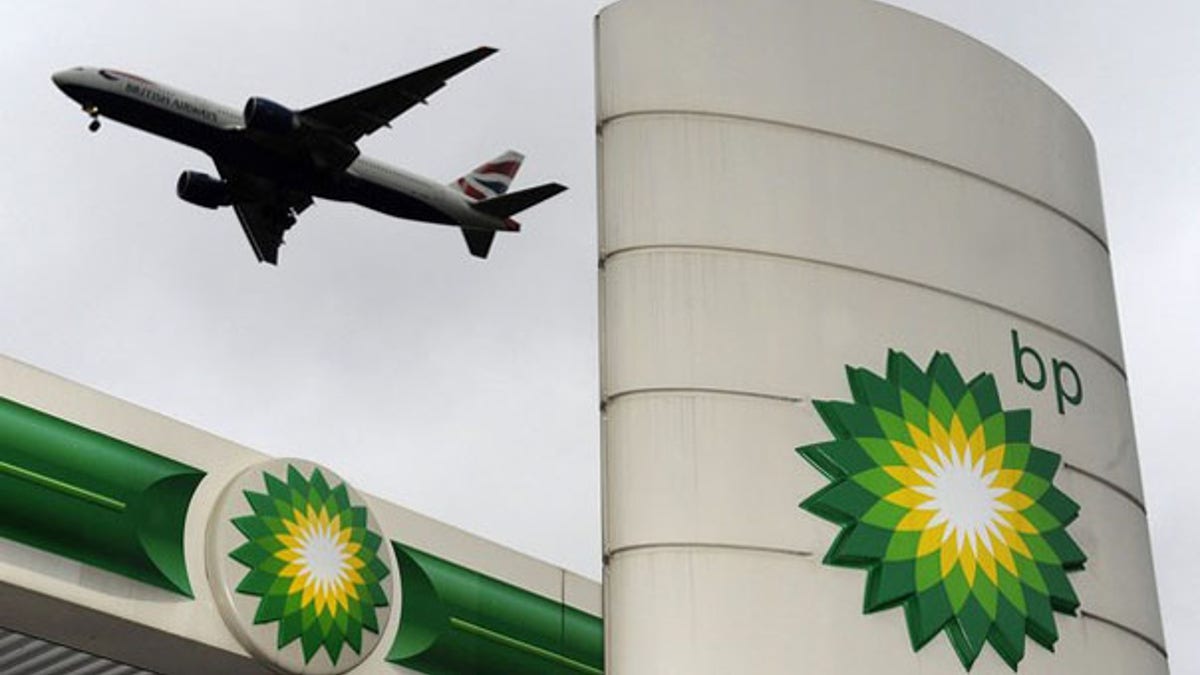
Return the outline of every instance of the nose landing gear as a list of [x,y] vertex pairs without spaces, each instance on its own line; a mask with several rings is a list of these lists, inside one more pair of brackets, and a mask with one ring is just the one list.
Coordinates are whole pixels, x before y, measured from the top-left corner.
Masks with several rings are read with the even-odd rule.
[[99,108],[91,104],[83,106],[83,111],[91,117],[91,121],[88,126],[88,130],[93,133],[99,131],[101,124],[99,118]]

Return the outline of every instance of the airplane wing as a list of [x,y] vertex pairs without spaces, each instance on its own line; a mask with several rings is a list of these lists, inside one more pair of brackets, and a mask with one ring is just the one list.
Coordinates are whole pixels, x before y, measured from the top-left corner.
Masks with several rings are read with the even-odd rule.
[[245,234],[259,262],[278,264],[278,248],[283,242],[284,234],[296,221],[296,216],[312,204],[312,196],[281,188],[263,177],[237,171],[218,163],[218,171],[227,182],[234,197],[233,207]]
[[283,233],[297,221],[290,210],[275,208],[267,203],[234,203],[234,209],[259,262],[277,264],[278,247],[283,243]]
[[300,115],[327,128],[347,143],[355,143],[360,138],[377,130],[418,103],[425,103],[428,97],[443,87],[448,79],[496,52],[493,47],[481,47],[377,85],[303,110]]

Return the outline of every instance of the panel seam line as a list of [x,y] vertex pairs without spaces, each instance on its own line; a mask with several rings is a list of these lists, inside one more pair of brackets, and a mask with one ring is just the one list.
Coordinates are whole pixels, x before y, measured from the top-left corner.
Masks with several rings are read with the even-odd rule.
[[[792,404],[801,404],[807,399],[800,397],[791,397],[746,391],[712,388],[690,387],[654,387],[624,390],[601,398],[600,411],[605,411],[611,401],[630,396],[664,394],[686,394],[693,393],[728,396],[735,396],[769,400]],[[1115,482],[1070,462],[1062,461],[1063,468],[1092,480],[1114,491],[1121,497],[1132,503],[1144,516],[1148,513],[1144,502],[1132,493]]]
[[1111,357],[1085,340],[1041,320],[985,300],[967,294],[895,275],[836,262],[789,254],[748,248],[695,244],[650,244],[618,248],[602,254],[600,263],[606,267],[608,260],[623,254],[660,250],[673,250],[730,253],[752,256],[759,256],[828,267],[858,273],[931,291],[992,309],[1030,323],[1083,347],[1107,363],[1116,370],[1123,380],[1128,380],[1124,367]]
[[1055,214],[1082,231],[1101,247],[1107,255],[1111,255],[1108,244],[1102,237],[1069,213],[1038,197],[984,175],[947,162],[896,146],[827,129],[790,122],[734,113],[675,109],[655,109],[619,113],[605,118],[597,125],[597,134],[603,136],[603,126],[627,118],[661,116],[691,116],[751,122],[809,132],[840,139],[894,153],[931,164],[975,179],[1026,200]]
[[710,542],[661,542],[649,544],[635,544],[613,548],[605,556],[606,560],[625,553],[649,550],[664,549],[703,549],[733,551],[746,551],[771,553],[803,558],[814,558],[814,552],[786,548],[747,544],[729,544]]
[[1091,619],[1127,633],[1143,641],[1149,645],[1159,653],[1166,659],[1169,657],[1165,647],[1149,636],[1135,629],[1111,619],[1084,610],[1080,610],[1081,617]]
[[[772,553],[804,558],[814,558],[813,552],[765,546],[730,544],[677,542],[665,542],[652,544],[638,544],[614,548],[605,555],[605,565],[611,564],[611,558],[624,553],[643,551],[678,549],[711,549],[733,551],[747,551]],[[1119,622],[1085,610],[1080,610],[1080,617],[1097,621],[1126,633],[1146,643],[1165,658],[1169,658],[1165,648],[1148,635]]]
[[1063,466],[1068,469],[1083,476],[1101,484],[1113,490],[1131,502],[1145,515],[1147,511],[1145,504],[1132,493],[1111,480],[1090,471],[1072,463],[1064,461]]
[[800,397],[724,388],[696,387],[647,387],[643,388],[627,389],[609,395],[601,396],[601,410],[605,409],[609,402],[626,396],[642,394],[700,393],[747,397],[771,400],[792,404],[801,404],[807,399]]

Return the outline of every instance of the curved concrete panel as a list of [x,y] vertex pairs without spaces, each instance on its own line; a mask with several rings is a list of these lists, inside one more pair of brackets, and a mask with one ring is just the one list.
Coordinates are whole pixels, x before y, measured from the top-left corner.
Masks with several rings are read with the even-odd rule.
[[1057,483],[1082,506],[1079,519],[1070,529],[1076,540],[1090,557],[1086,570],[1074,575],[1072,580],[1082,601],[1082,610],[1135,631],[1165,650],[1165,643],[1150,551],[1148,525],[1145,514],[1128,501],[1120,498],[1104,485],[1067,468],[1061,473]]
[[[819,439],[826,431],[810,405],[786,401],[764,402],[743,396],[693,392],[665,392],[621,396],[608,406],[606,473],[609,488],[629,497],[606,505],[606,518],[610,524],[604,553],[611,556],[634,550],[672,546],[733,546],[822,558],[839,529],[816,519],[803,517],[796,503],[826,485],[826,479],[800,459],[794,449],[797,439]],[[1089,557],[1086,570],[1070,575],[1086,612],[1125,626],[1162,646],[1164,641],[1151,568],[1145,514],[1134,503],[1110,487],[1068,466],[1059,470],[1057,483],[1082,506],[1080,518],[1070,530]]]
[[[606,624],[613,630],[607,668],[610,672],[817,673],[948,673],[963,672],[945,635],[938,636],[914,655],[903,620],[896,618],[897,609],[862,614],[862,571],[827,568],[810,558],[773,553],[719,550],[657,549],[630,552],[611,563]],[[1168,673],[1167,660],[1157,648],[1134,634],[1100,620],[1056,615],[1059,636],[1054,653],[1030,642],[1019,671],[1031,673],[1131,673],[1155,675]],[[1013,671],[990,650],[985,650],[970,672],[974,675],[1010,675]],[[646,593],[642,582],[652,581],[656,592]],[[843,649],[817,649],[815,645],[841,645]]]
[[[1062,454],[1068,462],[1113,483],[1140,504],[1142,495],[1126,382],[1113,365],[1080,344],[1031,323],[954,296],[824,264],[764,256],[686,249],[627,252],[609,259],[605,271],[603,367],[606,399],[644,390],[691,389],[738,392],[760,397],[807,401],[832,397],[846,390],[844,365],[882,370],[888,349],[901,349],[923,364],[937,351],[950,352],[962,367],[997,375],[1005,407],[1034,409],[1034,439]],[[1036,391],[1016,383],[1012,331],[1040,351],[1048,369],[1051,356],[1072,364],[1085,386],[1083,403],[1058,414],[1053,391]],[[816,442],[820,437],[794,437],[784,443]]]
[[603,256],[643,247],[685,245],[760,251],[841,265],[926,285],[995,306],[1053,327],[1099,350],[1116,363],[1123,362],[1108,252],[1084,229],[1038,202],[943,166],[842,137],[734,119],[689,115],[646,115],[621,118],[604,126],[605,153],[630,160],[607,165],[602,180],[606,227]]
[[794,451],[796,439],[810,435],[820,423],[810,405],[785,401],[764,402],[743,396],[683,391],[626,395],[610,402],[606,411],[606,446],[605,469],[608,488],[627,497],[606,503],[607,532],[605,554],[667,542],[735,545],[813,554],[829,543],[829,526],[815,519],[797,519],[797,503],[824,483],[817,472],[810,471]]
[[602,124],[618,116],[647,112],[678,111],[726,114],[811,128],[872,142],[940,162],[1015,189],[1060,210],[1104,240],[1105,235],[1093,144],[1089,133],[1076,114],[1052,90],[1017,64],[967,36],[900,9],[865,0],[752,0],[731,6],[717,0],[642,0],[613,3],[599,15],[598,114]]

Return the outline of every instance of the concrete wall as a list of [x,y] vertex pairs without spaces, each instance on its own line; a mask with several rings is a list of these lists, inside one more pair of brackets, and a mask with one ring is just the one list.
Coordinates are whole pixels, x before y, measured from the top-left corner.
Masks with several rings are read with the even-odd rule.
[[[812,401],[851,400],[846,365],[883,373],[889,349],[901,350],[923,366],[936,351],[950,353],[965,377],[993,372],[1005,410],[1031,409],[1033,443],[1064,457],[1055,484],[1082,507],[1069,532],[1088,556],[1087,569],[1068,575],[1082,603],[1078,617],[1055,614],[1060,635],[1054,654],[1028,641],[1022,673],[1159,673],[1167,672],[1093,146],[1082,121],[1052,90],[1007,58],[964,35],[904,11],[865,0],[623,0],[601,11],[597,24],[597,99],[600,205],[601,315],[607,659],[611,673],[946,673],[963,671],[944,634],[917,652],[909,643],[902,609],[863,614],[864,572],[821,564],[839,528],[795,506],[830,482],[795,454],[794,448],[831,439]],[[1084,392],[1079,404],[1059,400],[1052,382],[1039,391],[1017,382],[1012,331],[1052,369],[1052,358],[1075,368]],[[1011,672],[993,650],[985,647],[972,673]],[[1074,397],[1066,370],[1063,396]]]

